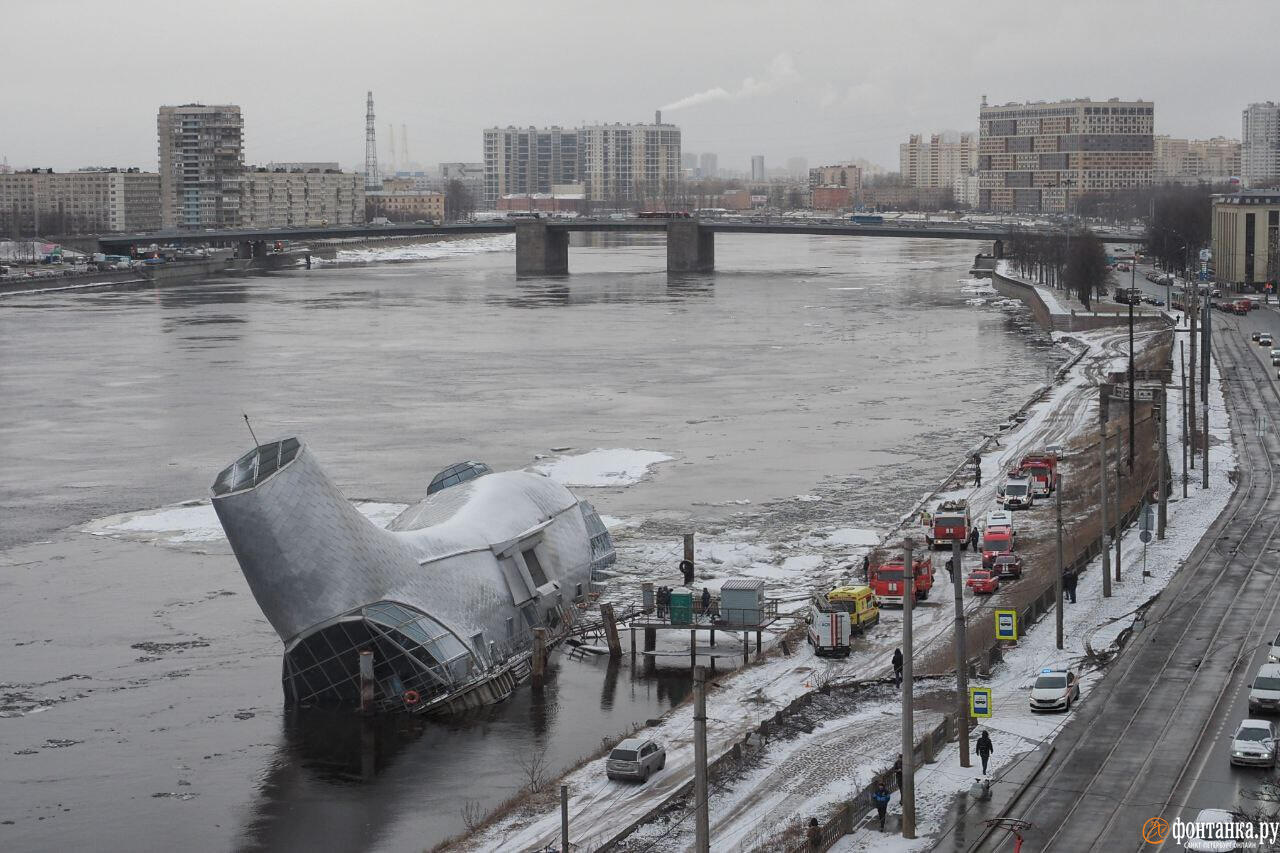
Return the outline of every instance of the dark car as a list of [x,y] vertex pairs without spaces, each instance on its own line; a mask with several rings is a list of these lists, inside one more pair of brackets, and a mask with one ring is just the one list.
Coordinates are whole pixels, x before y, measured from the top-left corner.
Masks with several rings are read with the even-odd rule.
[[1016,553],[1009,553],[997,556],[994,560],[992,567],[994,571],[1001,579],[1010,578],[1020,578],[1022,574],[1023,566],[1022,558]]

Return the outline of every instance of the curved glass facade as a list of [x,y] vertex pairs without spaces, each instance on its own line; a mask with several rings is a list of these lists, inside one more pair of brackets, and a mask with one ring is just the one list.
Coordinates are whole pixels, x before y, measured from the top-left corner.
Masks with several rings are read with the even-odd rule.
[[467,461],[450,466],[441,471],[432,479],[427,490],[428,496],[451,486],[491,473],[491,469],[483,462]]

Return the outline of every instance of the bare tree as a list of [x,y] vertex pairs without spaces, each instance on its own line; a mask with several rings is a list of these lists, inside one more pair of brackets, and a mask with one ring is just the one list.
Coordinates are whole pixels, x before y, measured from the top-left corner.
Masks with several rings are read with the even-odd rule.
[[478,800],[466,799],[462,807],[461,812],[464,825],[468,833],[474,833],[483,823],[485,817],[483,808]]
[[541,790],[545,786],[548,767],[545,749],[531,748],[527,754],[517,758],[517,765],[521,772],[521,777],[524,781],[528,790],[535,793]]

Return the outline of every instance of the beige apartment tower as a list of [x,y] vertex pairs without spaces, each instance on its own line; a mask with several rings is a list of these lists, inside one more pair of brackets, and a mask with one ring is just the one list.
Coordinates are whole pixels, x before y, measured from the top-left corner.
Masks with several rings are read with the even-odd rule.
[[244,174],[243,120],[239,106],[187,104],[180,106],[161,106],[157,122],[162,221],[166,228],[236,228],[241,222],[240,208]]

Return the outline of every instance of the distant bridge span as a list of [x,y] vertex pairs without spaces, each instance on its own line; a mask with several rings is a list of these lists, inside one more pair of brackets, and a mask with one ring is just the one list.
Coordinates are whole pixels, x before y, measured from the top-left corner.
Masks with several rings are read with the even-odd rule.
[[[1008,240],[1014,233],[1013,227],[945,222],[894,222],[871,224],[771,221],[757,222],[717,219],[576,219],[530,219],[439,225],[371,225],[160,232],[102,237],[98,243],[105,252],[126,253],[133,246],[156,243],[185,245],[212,244],[236,245],[241,257],[251,257],[264,251],[269,242],[365,238],[369,237],[462,236],[515,233],[517,276],[567,275],[570,232],[665,232],[667,236],[667,268],[669,272],[711,272],[714,268],[714,234],[719,233],[916,238],[989,241]],[[1100,239],[1115,243],[1139,243],[1144,238],[1120,231],[1094,231]],[[1024,228],[1021,233],[1055,234],[1063,231],[1049,228]]]

